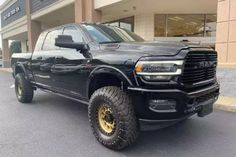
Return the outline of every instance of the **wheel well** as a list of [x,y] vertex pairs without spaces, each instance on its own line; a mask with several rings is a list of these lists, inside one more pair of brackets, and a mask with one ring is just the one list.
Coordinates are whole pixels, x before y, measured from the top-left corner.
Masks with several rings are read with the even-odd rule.
[[115,86],[119,87],[123,86],[123,87],[127,86],[127,83],[123,81],[116,76],[111,74],[100,74],[96,76],[94,76],[89,85],[88,97],[90,98],[93,93],[98,89],[106,86]]

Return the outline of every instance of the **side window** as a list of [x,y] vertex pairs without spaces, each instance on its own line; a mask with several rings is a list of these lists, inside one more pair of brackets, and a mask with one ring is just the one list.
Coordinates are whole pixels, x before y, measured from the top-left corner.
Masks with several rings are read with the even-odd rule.
[[43,47],[42,49],[45,50],[56,50],[60,48],[56,46],[55,45],[55,39],[59,36],[57,35],[61,35],[62,33],[62,29],[57,29],[59,30],[54,30],[48,33],[44,42]]
[[72,36],[73,41],[76,42],[83,42],[83,36],[80,30],[79,30],[72,26],[68,26],[70,27],[65,27],[63,34],[64,35],[68,35]]

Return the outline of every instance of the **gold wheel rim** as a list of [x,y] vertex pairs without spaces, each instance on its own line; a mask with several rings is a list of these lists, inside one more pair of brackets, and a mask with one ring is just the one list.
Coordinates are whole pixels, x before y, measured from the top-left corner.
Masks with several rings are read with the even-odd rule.
[[112,113],[111,109],[106,105],[101,105],[98,110],[98,121],[101,129],[107,134],[112,134],[114,132],[115,128],[115,120]]
[[17,88],[18,91],[18,95],[21,96],[22,94],[22,88],[19,84]]

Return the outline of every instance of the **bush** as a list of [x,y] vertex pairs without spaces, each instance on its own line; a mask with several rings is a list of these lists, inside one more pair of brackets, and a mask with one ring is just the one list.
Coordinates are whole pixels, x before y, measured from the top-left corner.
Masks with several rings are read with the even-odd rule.
[[22,52],[21,47],[21,42],[19,41],[13,41],[10,45],[10,54],[12,55],[14,53],[21,53]]

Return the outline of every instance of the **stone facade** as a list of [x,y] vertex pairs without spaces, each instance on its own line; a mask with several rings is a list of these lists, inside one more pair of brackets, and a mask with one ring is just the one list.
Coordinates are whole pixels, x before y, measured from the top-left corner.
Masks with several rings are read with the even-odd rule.
[[221,64],[228,65],[236,65],[236,0],[218,0],[218,13],[217,28],[216,47],[217,52],[218,50],[219,57],[219,61]]

